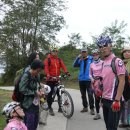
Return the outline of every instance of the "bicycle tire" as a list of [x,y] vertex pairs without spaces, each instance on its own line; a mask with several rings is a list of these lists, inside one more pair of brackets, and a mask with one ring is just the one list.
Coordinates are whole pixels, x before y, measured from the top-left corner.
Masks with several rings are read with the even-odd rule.
[[[63,115],[67,118],[71,118],[73,116],[74,110],[74,104],[71,96],[68,91],[64,90],[64,92],[63,90],[61,95],[62,107],[62,111]],[[68,111],[69,107],[70,109],[69,114]],[[67,98],[68,99],[65,99],[65,95]],[[69,103],[68,101],[69,99]]]

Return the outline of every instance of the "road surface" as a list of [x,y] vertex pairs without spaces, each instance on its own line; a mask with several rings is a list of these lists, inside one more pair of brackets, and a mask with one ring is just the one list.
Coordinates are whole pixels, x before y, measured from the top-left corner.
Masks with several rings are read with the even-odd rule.
[[[80,113],[81,108],[82,110],[81,98],[79,90],[69,89],[68,90],[70,93],[73,99],[74,103],[75,111],[73,117],[71,119],[67,119],[61,114],[63,113],[58,113],[57,111],[58,107],[57,103],[54,103],[53,106],[55,114],[55,116],[51,116],[49,115],[47,120],[47,124],[46,126],[40,125],[39,124],[38,130],[106,130],[105,127],[105,126],[102,114],[102,110],[101,109],[101,114],[102,118],[99,120],[93,120],[93,117],[95,116],[90,115],[90,113],[88,112],[84,113]],[[14,88],[10,87],[0,87],[2,89],[12,90]],[[124,129],[120,129],[120,128],[117,130],[126,130]]]

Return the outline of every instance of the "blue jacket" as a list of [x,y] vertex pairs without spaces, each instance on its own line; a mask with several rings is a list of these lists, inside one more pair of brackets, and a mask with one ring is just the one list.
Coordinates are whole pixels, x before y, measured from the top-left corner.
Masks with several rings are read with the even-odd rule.
[[85,60],[83,59],[81,59],[77,57],[74,62],[73,65],[73,67],[80,67],[80,70],[78,78],[79,81],[90,81],[89,73],[90,69],[90,65],[93,61],[93,57],[88,55],[87,57],[86,64],[85,68],[86,67],[85,72],[84,70],[84,64]]

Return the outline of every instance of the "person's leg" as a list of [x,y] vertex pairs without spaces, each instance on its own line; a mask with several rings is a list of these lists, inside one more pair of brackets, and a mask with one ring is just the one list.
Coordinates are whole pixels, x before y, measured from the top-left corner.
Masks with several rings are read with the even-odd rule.
[[93,91],[91,87],[91,82],[90,81],[86,81],[86,86],[88,95],[90,110],[91,108],[91,114],[94,115],[95,114],[94,111],[94,102]]
[[108,130],[117,130],[119,122],[120,115],[120,111],[118,112],[113,112],[112,109],[109,109],[108,122]]
[[119,122],[121,111],[121,110],[118,112],[113,112],[111,108],[112,102],[113,101],[106,100],[104,101],[103,102],[103,111],[104,119],[106,126],[107,130],[117,130],[117,129]]
[[104,121],[107,129],[107,127],[108,115],[108,110],[110,109],[108,109],[106,101],[103,100],[103,113]]
[[81,96],[82,100],[82,104],[85,109],[82,109],[84,110],[80,112],[87,112],[88,103],[87,100],[86,93],[86,89],[85,82],[83,81],[79,81],[79,84]]
[[34,126],[34,130],[37,130],[39,119],[39,113],[35,113]]
[[47,83],[47,85],[49,85],[51,89],[51,90],[47,97],[48,108],[50,109],[52,105],[52,95],[54,90],[54,86],[50,83]]
[[101,117],[99,113],[100,106],[100,102],[101,98],[96,96],[97,95],[93,95],[95,96],[95,102],[96,112],[96,116],[92,119],[97,120],[101,118]]
[[52,106],[53,101],[52,96],[54,89],[54,84],[49,82],[46,84],[49,85],[51,89],[51,90],[47,97],[47,101],[49,110],[49,114],[53,116],[55,115],[53,111]]
[[58,105],[59,107],[58,112],[61,112],[62,114],[61,102],[61,98],[59,94],[59,89],[57,92],[58,101]]
[[[24,122],[28,129],[29,130],[36,130],[36,126],[37,126],[35,123],[35,114],[32,112],[25,112],[25,118]],[[37,122],[36,121],[36,123],[37,123]]]
[[120,116],[121,121],[121,125],[120,123],[119,126],[120,128],[124,128],[129,126],[128,123],[128,117],[127,119],[128,115],[128,111],[129,107],[128,109],[128,103],[127,102],[123,102],[122,105],[121,118]]

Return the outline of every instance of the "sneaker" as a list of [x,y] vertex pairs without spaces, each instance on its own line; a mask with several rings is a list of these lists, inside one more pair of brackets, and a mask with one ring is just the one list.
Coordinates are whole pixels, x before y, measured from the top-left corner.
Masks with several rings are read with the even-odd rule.
[[92,119],[95,120],[101,119],[101,118],[100,114],[96,114],[96,116]]
[[61,107],[59,107],[58,112],[61,113],[63,112]]
[[90,112],[91,115],[95,115],[94,109],[91,109]]
[[119,123],[119,128],[125,128],[129,126],[128,124],[122,124],[124,123],[120,124]]
[[55,114],[52,108],[49,109],[49,113],[51,116],[55,116]]
[[46,125],[47,123],[48,122],[39,121],[39,125]]
[[84,108],[79,112],[83,113],[84,112],[88,112],[88,108]]

